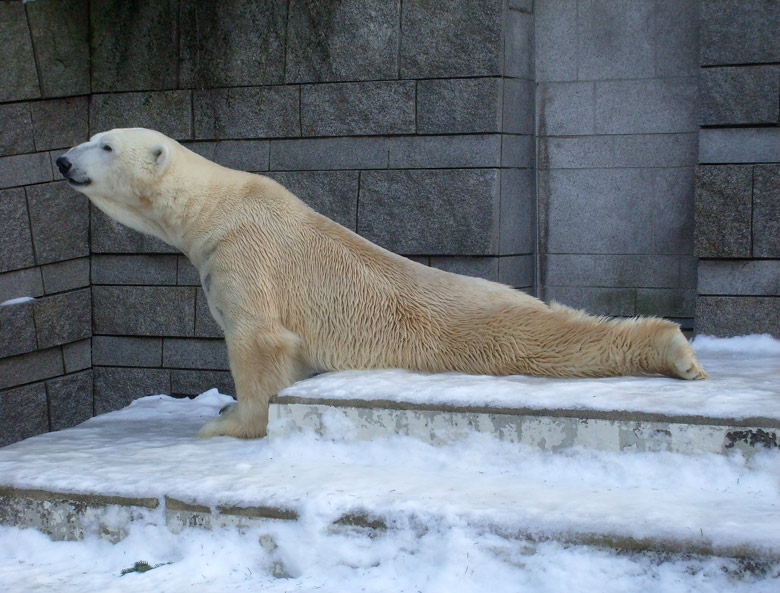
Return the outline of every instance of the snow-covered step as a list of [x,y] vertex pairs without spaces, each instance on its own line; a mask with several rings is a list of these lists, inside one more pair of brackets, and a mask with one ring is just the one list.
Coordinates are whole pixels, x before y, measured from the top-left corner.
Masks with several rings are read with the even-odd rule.
[[325,417],[321,436],[309,430],[272,439],[245,441],[224,437],[200,441],[194,434],[230,399],[213,391],[189,401],[159,395],[140,399],[124,410],[97,417],[73,429],[41,435],[0,450],[0,517],[5,524],[36,527],[59,537],[79,537],[91,533],[119,539],[136,524],[164,526],[173,531],[195,527],[279,530],[279,524],[298,523],[310,534],[356,530],[412,530],[420,534],[465,528],[504,539],[554,540],[608,546],[745,557],[777,562],[780,556],[780,451],[766,450],[747,458],[740,454],[682,455],[668,452],[620,453],[574,448],[552,453],[519,443],[503,441],[488,434],[474,434],[437,447],[407,436],[378,437],[371,441],[356,440],[342,416]]
[[738,449],[748,456],[766,448],[777,448],[780,441],[780,343],[770,338],[753,337],[727,340],[697,339],[695,345],[711,379],[706,381],[688,382],[662,377],[625,377],[598,379],[554,379],[519,376],[507,377],[470,376],[456,373],[429,375],[398,370],[330,372],[292,385],[271,401],[269,433],[272,439],[283,437],[291,432],[310,429],[322,435],[326,421],[332,425],[342,419],[343,430],[356,439],[368,439],[395,434],[408,435],[432,444],[449,443],[475,432],[491,434],[500,439],[555,451],[575,445],[609,451],[669,451],[683,453],[726,453]]

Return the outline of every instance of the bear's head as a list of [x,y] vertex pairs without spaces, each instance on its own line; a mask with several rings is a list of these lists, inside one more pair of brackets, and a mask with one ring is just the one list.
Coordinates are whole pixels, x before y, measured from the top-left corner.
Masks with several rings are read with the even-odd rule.
[[158,236],[170,242],[166,232],[160,226],[160,208],[164,207],[167,197],[161,189],[166,172],[170,169],[178,143],[156,131],[142,128],[112,129],[96,134],[88,141],[72,148],[56,160],[57,168],[73,188],[87,196],[97,207],[116,220],[136,230]]

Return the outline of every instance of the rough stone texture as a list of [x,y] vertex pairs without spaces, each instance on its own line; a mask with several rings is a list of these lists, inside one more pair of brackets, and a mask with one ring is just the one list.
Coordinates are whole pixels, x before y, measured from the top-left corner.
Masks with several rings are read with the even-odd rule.
[[66,149],[89,139],[88,98],[83,96],[48,100],[31,103],[32,121],[35,138],[35,147],[40,150]]
[[0,70],[0,101],[15,101],[39,97],[40,91],[33,49],[27,23],[24,5],[20,2],[1,2],[0,7],[0,62],[3,66]]
[[174,369],[170,371],[171,379],[171,395],[198,395],[212,388],[217,388],[220,393],[234,395],[236,392],[234,382],[231,373],[227,371],[199,370],[178,370]]
[[197,290],[196,305],[195,336],[201,338],[224,338],[224,334],[222,330],[219,326],[210,312],[205,294],[202,289]]
[[160,367],[162,363],[162,340],[158,338],[115,336],[94,336],[92,340],[92,360],[94,365],[103,366],[138,367]]
[[492,76],[501,74],[503,48],[502,43],[502,2],[498,0],[486,0],[482,2],[472,2],[468,0],[407,0],[402,3],[400,54],[400,78],[427,78],[471,76]]
[[44,290],[47,294],[51,294],[89,286],[90,282],[90,258],[85,257],[77,259],[68,260],[39,267],[42,274]]
[[0,306],[0,357],[6,357],[33,351],[37,349],[37,345],[33,312],[33,302],[28,302],[5,306]]
[[552,286],[592,286],[621,288],[625,286],[667,288],[679,287],[680,283],[679,258],[675,256],[643,255],[602,255],[580,254],[543,254],[541,265],[545,273],[545,284]]
[[159,92],[92,94],[90,98],[89,116],[90,132],[95,133],[118,127],[143,127],[155,129],[175,139],[188,139],[192,137],[192,99],[190,91],[159,91]]
[[299,89],[294,87],[274,86],[276,87],[257,87],[213,89],[194,92],[194,136],[199,139],[219,139],[270,138],[300,135]]
[[620,167],[693,167],[697,161],[697,133],[680,133],[678,134],[645,134],[609,136],[600,138],[611,138],[614,143],[614,160],[611,166]]
[[430,266],[445,271],[462,275],[481,278],[492,281],[498,281],[499,262],[499,258],[494,256],[482,257],[448,256],[434,256],[430,258]]
[[26,6],[31,34],[34,46],[43,97],[54,97],[90,93],[89,9],[89,0],[62,0],[57,1],[33,2]]
[[[417,85],[417,131],[421,134],[463,133],[489,133],[502,131],[502,81],[498,78],[476,78],[468,79],[422,80]],[[446,104],[446,109],[441,108]]]
[[179,79],[182,86],[198,88],[279,84],[284,82],[284,62],[286,38],[287,4],[285,0],[271,0],[264,2],[256,2],[252,0],[232,0],[228,2],[213,2],[209,0],[181,3],[180,16],[181,40],[180,57],[181,61]]
[[270,171],[303,170],[381,169],[387,167],[388,157],[388,140],[384,138],[326,138],[322,139],[300,139],[271,141]]
[[538,136],[572,135],[589,135],[594,133],[594,82],[556,82],[554,83],[539,83],[536,93],[537,131]]
[[415,133],[415,83],[411,81],[383,81],[375,82],[341,83],[309,85],[303,86],[301,92],[301,131],[304,136],[333,136],[399,134]]
[[672,76],[697,76],[699,72],[699,25],[701,0],[673,0],[671,1],[656,2],[655,13],[655,70],[657,75],[665,77]]
[[776,34],[780,27],[780,7],[776,2],[764,0],[742,0],[735,2],[728,0],[708,0],[701,3],[701,65],[722,64],[743,64],[780,61],[780,37]]
[[163,343],[163,366],[170,368],[221,370],[229,370],[226,344],[223,340],[201,339],[180,339],[166,338]]
[[0,188],[34,184],[52,181],[53,176],[51,163],[46,153],[35,153],[29,154],[0,157]]
[[700,257],[751,257],[751,234],[752,166],[722,165],[720,166],[701,166],[696,171],[695,215],[696,219],[695,236],[696,254]]
[[93,284],[136,285],[177,285],[177,255],[101,255],[95,254],[92,258],[92,267],[91,278]]
[[35,264],[29,223],[29,219],[25,197],[24,190],[20,188],[0,191],[0,218],[3,222],[3,231],[0,235],[0,271],[12,270],[30,266]]
[[504,61],[503,76],[513,78],[534,79],[534,17],[527,12],[516,10],[507,10],[504,14]]
[[201,283],[198,271],[186,256],[181,256],[177,256],[178,263],[177,276],[177,284],[185,286],[200,286]]
[[26,384],[54,377],[63,374],[63,361],[61,348],[51,348],[46,350],[40,350],[16,356],[0,359],[0,389]]
[[26,188],[37,263],[42,264],[89,255],[88,235],[89,231],[89,208],[87,199],[83,195],[76,194],[66,181],[33,186]]
[[636,292],[636,314],[646,316],[671,317],[681,319],[693,318],[695,313],[696,289],[666,288],[638,288]]
[[501,167],[533,168],[536,160],[535,137],[531,134],[524,135],[506,134],[501,134]]
[[501,166],[502,148],[501,135],[495,134],[432,136],[411,136],[392,139],[389,143],[389,168],[488,168]]
[[498,282],[528,291],[532,290],[535,283],[535,270],[536,268],[535,257],[532,253],[528,255],[504,256],[498,258],[499,270]]
[[13,299],[30,296],[35,297],[42,295],[44,291],[41,274],[41,268],[35,267],[0,274],[0,303]]
[[780,66],[744,66],[740,67],[706,68],[701,71],[701,95],[700,122],[705,125],[766,124],[777,124],[780,119]]
[[694,231],[694,215],[693,206],[694,202],[695,168],[691,167],[659,168],[654,170],[653,252],[661,254],[692,254],[694,249],[693,237]]
[[177,250],[158,239],[135,231],[124,226],[110,218],[92,205],[90,215],[90,236],[92,253],[124,253],[128,254],[149,253],[177,253]]
[[178,14],[179,3],[175,0],[164,0],[157,2],[125,2],[121,0],[102,0],[98,2],[90,2],[91,50],[91,71],[93,83],[93,92],[114,92],[118,91],[171,89],[177,87],[178,47],[179,43]]
[[780,127],[762,127],[760,128],[743,128],[701,129],[699,133],[699,160],[700,164],[737,163],[780,162]]
[[754,169],[753,186],[753,216],[752,221],[753,253],[754,257],[780,257],[780,165],[756,165]]
[[85,339],[91,337],[91,294],[88,288],[75,291],[47,297],[33,301],[39,349],[45,348]]
[[654,0],[596,0],[578,3],[578,28],[577,32],[578,52],[578,76],[580,80],[592,80],[653,77],[654,71],[655,30],[654,25]]
[[780,317],[780,297],[711,296],[698,296],[696,304],[696,333],[721,337],[727,337],[739,335],[766,333],[780,339],[780,326],[777,322]]
[[356,227],[357,206],[359,187],[359,175],[357,171],[303,171],[299,172],[273,172],[268,175],[283,185],[316,211],[328,217],[342,225],[354,231]]
[[47,381],[46,385],[51,421],[51,430],[60,430],[72,427],[85,421],[93,416],[93,373],[91,369],[82,372]]
[[0,417],[2,421],[2,430],[0,430],[0,446],[4,446],[29,437],[49,431],[49,423],[46,391],[44,384],[40,383],[8,390],[0,391]]
[[536,80],[540,82],[555,81],[566,81],[577,80],[577,0],[548,0],[543,2],[537,2],[534,10],[536,34],[535,39],[535,56]]
[[94,286],[92,290],[93,298],[93,333],[98,334],[138,336],[192,336],[194,331],[195,289],[188,287],[118,286]]
[[[471,169],[467,170],[420,170],[364,172],[361,176],[360,200],[361,206],[357,232],[391,251],[406,254],[484,255],[495,254],[498,244],[499,177],[496,170]],[[437,221],[435,227],[430,224],[431,218]]]
[[92,341],[89,339],[79,341],[63,345],[62,350],[65,366],[65,373],[71,373],[87,369],[91,369],[92,365]]
[[184,143],[186,147],[210,160],[229,168],[250,172],[267,171],[269,167],[270,145],[269,141],[245,140],[234,141],[226,140],[225,141],[193,142]]
[[302,0],[295,0],[289,3],[288,29],[288,41],[286,55],[286,82],[290,83],[387,79],[396,78],[398,73],[398,57],[400,2],[396,0],[350,0],[343,2],[309,2]]
[[0,121],[3,125],[0,129],[0,155],[7,155],[31,152],[35,150],[32,131],[32,124],[29,103],[13,103],[9,104],[0,104]]
[[577,287],[565,287],[544,286],[543,298],[546,302],[552,300],[579,309],[585,309],[589,314],[617,316],[632,316],[636,314],[636,288]]
[[170,372],[166,369],[95,367],[93,371],[94,379],[94,411],[96,415],[120,409],[127,406],[134,400],[148,395],[169,394],[171,390]]
[[534,176],[532,170],[512,169],[503,169],[500,174],[501,189],[500,194],[499,251],[503,255],[530,253],[534,252],[536,239],[536,204],[534,198]]
[[700,295],[732,295],[775,296],[780,295],[780,260],[701,260],[698,269],[698,290]]

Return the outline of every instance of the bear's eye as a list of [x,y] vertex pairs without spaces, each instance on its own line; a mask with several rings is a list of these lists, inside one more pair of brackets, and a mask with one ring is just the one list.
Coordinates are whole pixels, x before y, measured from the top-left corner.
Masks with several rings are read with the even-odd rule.
[[103,151],[112,152],[113,150],[111,146],[107,144],[106,144],[102,146]]

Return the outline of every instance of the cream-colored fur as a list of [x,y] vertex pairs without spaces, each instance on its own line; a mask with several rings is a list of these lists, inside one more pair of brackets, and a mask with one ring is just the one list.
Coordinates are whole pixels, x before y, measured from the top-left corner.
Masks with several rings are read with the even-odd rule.
[[212,314],[224,330],[238,402],[229,412],[204,426],[201,435],[264,436],[269,398],[312,370],[327,370],[395,367],[430,372],[455,371],[483,374],[524,374],[566,377],[586,377],[658,373],[690,380],[707,377],[677,325],[655,317],[617,320],[596,317],[556,304],[548,305],[528,295],[499,284],[444,272],[418,264],[380,248],[309,208],[285,188],[267,177],[227,169],[203,158],[155,131],[127,128],[99,134],[65,154],[73,167],[64,174],[101,209],[127,226],[157,236],[184,252],[198,269]]

